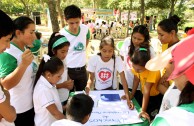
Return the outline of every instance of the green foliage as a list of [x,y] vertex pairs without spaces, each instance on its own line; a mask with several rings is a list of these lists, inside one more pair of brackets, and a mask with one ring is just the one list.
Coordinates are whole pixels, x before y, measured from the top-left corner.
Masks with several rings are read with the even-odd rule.
[[107,7],[110,8],[115,9],[119,9],[119,5],[121,1],[122,0],[108,0],[108,2]]
[[0,8],[4,11],[9,14],[16,14],[23,13],[24,12],[24,8],[23,8],[22,4],[16,1],[10,0],[1,0],[0,3]]
[[170,4],[169,0],[150,0],[146,2],[146,9],[158,8],[159,9],[166,9],[170,8]]

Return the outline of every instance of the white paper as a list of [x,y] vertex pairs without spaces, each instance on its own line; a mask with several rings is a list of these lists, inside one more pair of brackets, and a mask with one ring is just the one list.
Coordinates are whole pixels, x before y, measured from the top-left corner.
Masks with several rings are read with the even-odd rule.
[[84,126],[90,126],[109,125],[114,125],[127,124],[131,124],[143,122],[138,116],[140,116],[139,115],[136,109],[134,107],[134,110],[130,110],[127,105],[127,101],[125,100],[118,101],[114,102],[115,101],[111,102],[102,101],[100,98],[100,94],[119,94],[120,96],[124,95],[124,91],[122,90],[105,90],[101,91],[90,91],[90,95],[94,101],[94,105],[92,113],[89,120],[88,121]]

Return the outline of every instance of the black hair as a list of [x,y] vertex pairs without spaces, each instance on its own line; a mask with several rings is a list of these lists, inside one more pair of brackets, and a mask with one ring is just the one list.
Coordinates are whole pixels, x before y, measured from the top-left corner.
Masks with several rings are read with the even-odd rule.
[[184,30],[185,34],[186,33],[193,28],[191,27],[186,27]]
[[173,16],[167,19],[165,19],[159,22],[158,26],[164,31],[168,33],[169,33],[173,30],[175,30],[176,34],[178,32],[178,28],[177,25],[179,21],[180,23],[180,19],[177,15],[173,15]]
[[[106,45],[111,45],[109,46],[113,47],[113,49],[115,49],[114,40],[112,36],[106,36],[102,38],[100,44],[99,48],[100,50]],[[113,59],[115,57],[114,53],[113,55]],[[98,55],[101,55],[101,53],[98,53]]]
[[52,74],[55,74],[60,71],[59,70],[64,67],[63,63],[59,58],[55,57],[51,57],[50,60],[48,60],[45,64],[44,58],[45,57],[43,57],[40,63],[38,70],[36,74],[34,85],[35,86],[41,75],[44,75],[46,71],[48,71]]
[[12,20],[6,13],[1,10],[0,11],[0,38],[2,38],[3,37],[14,33],[15,28],[14,24]]
[[137,48],[131,57],[131,62],[137,65],[139,65],[145,67],[146,63],[150,60],[151,56],[150,57],[150,52],[149,48],[148,48],[141,46],[138,48]]
[[178,105],[184,104],[188,104],[193,102],[194,100],[194,86],[189,80],[181,92],[179,99],[179,101]]
[[[17,18],[13,21],[14,23],[17,31],[18,30],[23,31],[28,28],[29,24],[35,24],[33,20],[31,18],[24,16],[22,16]],[[15,32],[14,35],[12,36],[15,36]]]
[[54,34],[53,32],[49,40],[48,45],[48,55],[52,57],[53,55],[54,57],[54,53],[53,53],[54,51],[56,55],[57,50],[63,48],[65,46],[70,46],[70,43],[69,42],[65,42],[57,46],[52,49],[53,44],[59,39],[65,36],[61,35],[56,35],[58,36],[54,36],[59,33],[58,32],[54,32]]
[[150,38],[150,37],[148,29],[147,30],[146,26],[142,25],[137,25],[139,26],[135,26],[132,33],[131,38],[131,43],[129,53],[130,58],[133,54],[135,50],[135,47],[132,41],[133,34],[135,33],[139,33],[144,36],[144,42],[140,43],[142,44],[139,44],[146,48],[149,48],[150,44],[149,46]]
[[71,119],[72,120],[78,122],[80,122],[81,123],[86,116],[91,114],[93,106],[94,106],[94,102],[92,98],[90,96],[83,94],[79,94],[75,95],[71,98],[68,101],[66,107],[66,115],[68,119],[68,115]]
[[67,6],[64,10],[64,15],[66,20],[70,19],[71,18],[80,18],[81,20],[81,9],[75,5],[71,5]]
[[42,33],[37,31],[35,33],[37,39],[40,40],[42,36]]

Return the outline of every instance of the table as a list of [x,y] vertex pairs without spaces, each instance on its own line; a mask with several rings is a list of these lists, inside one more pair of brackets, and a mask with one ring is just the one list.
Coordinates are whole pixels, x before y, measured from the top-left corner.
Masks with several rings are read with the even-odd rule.
[[[141,108],[135,99],[134,97],[132,100],[133,102],[137,111],[133,110],[135,111],[128,110],[126,103],[126,101],[121,100],[121,102],[112,102],[110,105],[110,102],[105,102],[101,101],[100,96],[100,94],[119,94],[120,96],[124,94],[124,91],[122,90],[102,90],[100,91],[90,91],[90,95],[94,101],[94,106],[93,111],[89,120],[86,124],[86,126],[94,126],[102,124],[108,126],[130,126],[149,126],[149,124],[148,120],[142,119],[143,120],[139,120],[143,122],[138,122],[139,119],[137,119],[138,115],[138,114],[141,110]],[[76,92],[72,94],[81,93],[83,92]],[[130,124],[126,124],[126,122],[130,122]],[[71,94],[70,94],[71,96],[73,95]],[[105,107],[109,106],[108,107],[108,108]],[[127,108],[124,108],[125,107]]]

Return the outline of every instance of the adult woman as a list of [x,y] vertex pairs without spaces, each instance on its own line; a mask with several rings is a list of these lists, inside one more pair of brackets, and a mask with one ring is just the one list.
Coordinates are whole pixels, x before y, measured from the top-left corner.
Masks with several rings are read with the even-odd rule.
[[[180,20],[181,19],[177,16],[175,15],[167,19],[165,19],[159,22],[159,23],[157,28],[158,38],[162,44],[162,52],[165,51],[165,50],[178,42],[179,42],[179,39],[177,34],[178,30],[178,29],[177,25]],[[169,85],[169,81],[166,81],[166,80],[170,74],[171,73],[170,69],[166,68],[165,69],[163,72],[162,78],[160,80],[158,85],[158,89],[162,95],[163,94],[164,94],[168,88],[170,84]]]

